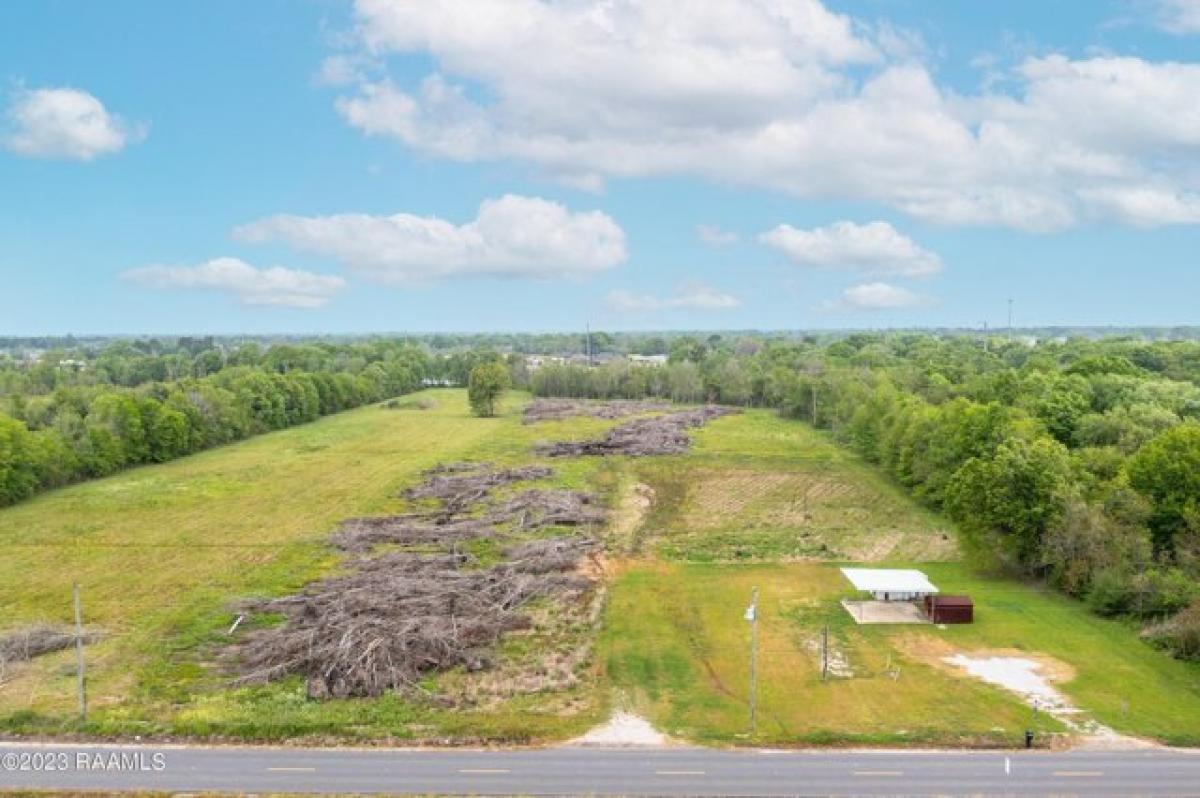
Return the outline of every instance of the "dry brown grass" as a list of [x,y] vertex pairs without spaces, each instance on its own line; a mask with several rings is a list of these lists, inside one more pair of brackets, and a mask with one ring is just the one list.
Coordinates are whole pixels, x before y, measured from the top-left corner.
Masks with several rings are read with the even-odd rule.
[[874,562],[889,560],[933,561],[955,559],[959,553],[954,535],[940,523],[934,525],[925,514],[914,512],[910,504],[823,465],[803,470],[721,469],[697,468],[691,473],[679,523],[687,534],[697,536],[731,530],[745,530],[805,540],[811,546],[824,544],[816,558]]

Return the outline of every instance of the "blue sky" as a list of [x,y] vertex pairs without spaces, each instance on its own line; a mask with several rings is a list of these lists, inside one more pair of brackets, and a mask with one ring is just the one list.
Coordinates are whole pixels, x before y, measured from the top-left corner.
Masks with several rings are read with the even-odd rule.
[[15,0],[0,6],[0,334],[496,330],[777,328],[1002,325],[1012,296],[1018,324],[1193,324],[1200,285],[1200,2],[1196,0],[941,2],[930,0],[710,0],[678,19],[676,3],[515,0],[289,0],[95,3]]

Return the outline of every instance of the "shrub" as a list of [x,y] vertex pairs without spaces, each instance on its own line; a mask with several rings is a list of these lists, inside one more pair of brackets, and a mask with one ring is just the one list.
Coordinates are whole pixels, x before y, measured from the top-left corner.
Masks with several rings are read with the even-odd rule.
[[1169,651],[1175,656],[1181,659],[1200,661],[1200,598],[1197,598],[1186,608],[1167,620],[1147,627],[1142,633],[1142,637],[1156,646]]

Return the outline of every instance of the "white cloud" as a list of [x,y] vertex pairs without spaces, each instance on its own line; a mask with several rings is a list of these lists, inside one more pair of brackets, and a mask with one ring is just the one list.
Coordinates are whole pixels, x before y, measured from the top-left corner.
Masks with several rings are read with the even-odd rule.
[[380,72],[380,65],[369,57],[359,53],[338,53],[323,59],[314,77],[315,84],[322,86],[337,87],[347,86],[360,82],[369,81],[369,75]]
[[611,291],[606,298],[607,305],[615,311],[628,313],[678,309],[711,311],[739,308],[743,304],[738,298],[707,285],[695,282],[682,284],[672,296],[662,297],[645,294],[636,294],[623,290]]
[[870,311],[881,311],[911,308],[929,304],[929,299],[902,288],[881,282],[874,282],[852,286],[845,290],[838,301],[824,304],[824,308],[830,310]]
[[913,277],[929,276],[941,270],[943,264],[937,255],[919,246],[886,222],[876,221],[861,225],[846,220],[805,231],[784,223],[760,236],[761,241],[780,250],[796,263],[820,267],[850,270],[868,274]]
[[1130,192],[1152,187],[1182,199],[1200,190],[1200,64],[1113,57],[1072,60],[1058,55],[1027,59],[995,87],[967,96],[939,86],[921,63],[921,46],[900,47],[895,31],[830,12],[817,0],[721,0],[689,5],[687,15],[665,0],[608,0],[403,3],[357,0],[358,47],[374,59],[393,53],[429,55],[435,67],[416,86],[384,78],[363,78],[336,103],[346,121],[370,135],[395,137],[419,152],[460,161],[516,161],[572,184],[597,189],[609,178],[682,175],[776,190],[804,198],[873,201],[939,223],[1001,225],[1032,231],[1054,231],[1087,221],[1122,220],[1109,203],[1092,201],[1097,192]]
[[696,233],[701,242],[710,246],[727,246],[735,243],[739,240],[739,236],[735,233],[731,231],[726,231],[715,225],[702,224],[696,226]]
[[1152,227],[1163,224],[1200,224],[1200,193],[1180,194],[1170,189],[1159,189],[1152,187],[1100,189],[1087,192],[1086,196],[1093,206],[1104,210],[1105,215],[1130,225],[1141,227]]
[[235,229],[235,237],[250,243],[280,241],[299,250],[336,258],[351,270],[377,282],[401,284],[457,277],[550,278],[585,276],[617,266],[626,259],[625,234],[613,219],[600,211],[573,212],[560,204],[538,198],[509,195],[482,202],[475,220],[461,225],[439,218],[400,213],[389,216],[350,214],[307,217],[278,214]]
[[114,153],[144,136],[144,130],[127,125],[121,118],[108,112],[101,101],[86,91],[70,88],[19,89],[8,111],[8,129],[4,143],[11,152],[28,157],[70,159],[87,161],[103,155]]
[[1157,20],[1160,27],[1169,32],[1180,35],[1200,33],[1200,0],[1158,0],[1158,13]]
[[166,290],[210,290],[231,294],[244,304],[313,308],[324,306],[345,286],[345,280],[340,277],[278,267],[258,269],[236,258],[222,257],[194,266],[166,266],[158,265],[132,269],[122,273],[122,278],[147,287]]

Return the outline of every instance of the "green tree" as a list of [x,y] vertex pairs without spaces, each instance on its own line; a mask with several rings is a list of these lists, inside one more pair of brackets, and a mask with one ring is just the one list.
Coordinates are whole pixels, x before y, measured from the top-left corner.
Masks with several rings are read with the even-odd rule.
[[1044,437],[1031,442],[1017,438],[999,445],[992,457],[972,457],[955,473],[946,491],[946,508],[977,547],[986,550],[989,538],[995,537],[1003,548],[1020,564],[1026,566],[1035,564],[1041,550],[1043,537],[1049,527],[1058,522],[1064,512],[1066,495],[1070,484],[1070,463],[1065,448],[1054,440]]
[[1174,427],[1160,434],[1140,449],[1126,466],[1130,483],[1135,489],[1151,500],[1153,509],[1149,522],[1157,551],[1174,554],[1176,536],[1187,527],[1188,520],[1200,512],[1200,424],[1188,423]]
[[501,396],[510,386],[509,372],[502,363],[493,361],[474,366],[469,375],[468,386],[468,396],[472,411],[476,416],[487,417],[495,416],[497,403]]
[[34,440],[24,423],[4,416],[0,416],[0,506],[14,503],[32,494],[38,487],[38,475],[34,462],[33,452]]

